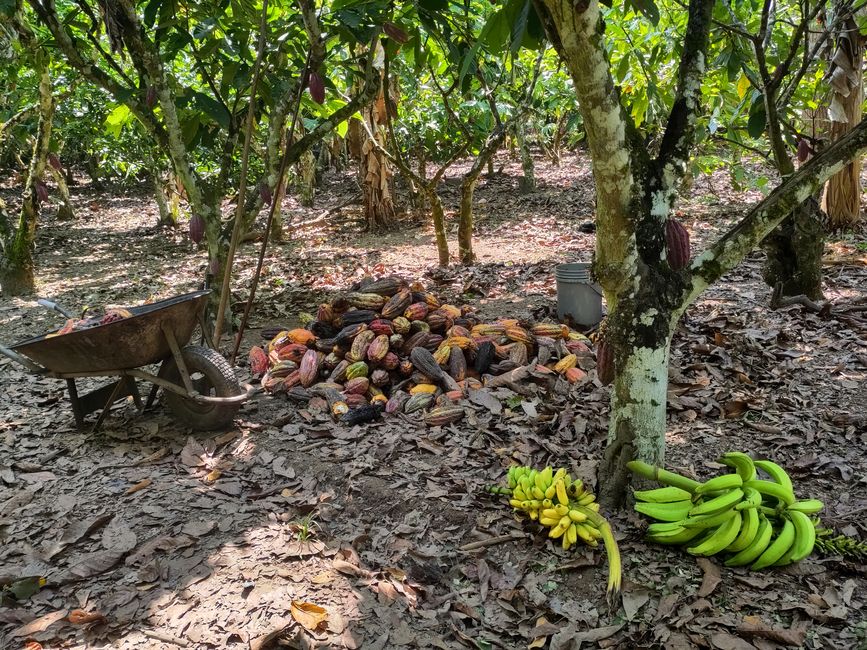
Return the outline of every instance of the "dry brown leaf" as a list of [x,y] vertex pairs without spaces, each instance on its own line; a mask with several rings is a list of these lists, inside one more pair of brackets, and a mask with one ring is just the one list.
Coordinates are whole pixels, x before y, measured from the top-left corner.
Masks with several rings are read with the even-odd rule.
[[806,637],[806,627],[793,627],[788,629],[784,628],[774,627],[766,623],[759,616],[745,616],[737,631],[742,634],[760,637],[775,642],[799,647],[802,646]]
[[141,481],[132,486],[125,491],[124,495],[130,495],[146,488],[151,485],[152,481],[148,478]]
[[719,566],[709,559],[702,557],[698,557],[697,563],[704,573],[703,580],[697,595],[698,597],[703,598],[709,596],[714,590],[721,580],[721,578]]
[[314,631],[328,620],[328,615],[325,609],[315,604],[307,602],[292,600],[290,610],[293,619],[309,631]]
[[46,614],[10,632],[10,635],[14,637],[24,637],[44,631],[53,624],[65,618],[68,613],[68,609],[64,609]]

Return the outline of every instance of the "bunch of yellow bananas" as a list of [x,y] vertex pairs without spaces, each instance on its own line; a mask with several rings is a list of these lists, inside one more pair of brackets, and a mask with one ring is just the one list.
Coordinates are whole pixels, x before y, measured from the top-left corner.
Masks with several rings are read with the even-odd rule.
[[[783,468],[769,460],[754,460],[744,452],[728,452],[718,461],[734,469],[733,473],[719,476],[702,483],[638,461],[629,462],[628,467],[637,475],[663,483],[666,487],[633,493],[637,501],[635,510],[659,521],[648,526],[647,539],[662,544],[689,544],[687,551],[694,555],[709,556],[724,552],[731,554],[725,561],[726,566],[749,566],[754,570],[797,562],[809,556],[815,546],[817,521],[809,517],[824,508],[822,502],[815,499],[796,500],[791,480]],[[757,468],[767,474],[770,480],[757,478]]]
[[512,507],[527,514],[530,518],[549,528],[548,536],[553,539],[560,539],[562,548],[568,550],[580,540],[591,547],[597,547],[600,540],[604,543],[609,563],[608,592],[619,591],[621,582],[621,563],[619,549],[607,520],[599,514],[599,506],[593,493],[586,489],[580,479],[572,479],[565,468],[554,469],[549,466],[540,471],[524,466],[513,466],[508,470],[507,479],[508,488],[490,488],[491,493],[509,496]]

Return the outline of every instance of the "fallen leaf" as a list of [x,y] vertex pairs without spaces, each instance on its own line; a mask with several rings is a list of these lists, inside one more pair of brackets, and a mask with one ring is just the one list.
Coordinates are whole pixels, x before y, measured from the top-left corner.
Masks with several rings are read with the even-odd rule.
[[756,650],[755,646],[741,638],[726,632],[716,632],[710,636],[710,641],[714,648],[721,650]]
[[309,631],[313,632],[321,625],[328,621],[328,615],[325,609],[315,604],[301,601],[292,600],[290,610],[293,619]]
[[104,550],[89,554],[83,557],[70,567],[69,573],[79,578],[87,578],[104,572],[114,567],[126,553],[113,550]]
[[632,621],[642,607],[648,602],[651,594],[649,590],[639,587],[628,591],[624,589],[622,593],[622,598],[624,613],[628,621]]
[[108,551],[113,551],[121,553],[126,553],[132,550],[137,544],[137,537],[126,522],[119,519],[115,519],[104,529],[102,537],[102,546]]
[[50,626],[66,617],[68,613],[68,609],[64,609],[46,614],[10,632],[10,635],[14,637],[24,637],[44,631]]
[[721,578],[719,566],[707,558],[699,557],[697,563],[704,573],[702,583],[696,596],[703,598],[709,596],[720,582]]
[[742,634],[759,637],[775,642],[799,647],[802,646],[806,637],[806,627],[802,627],[796,628],[794,624],[790,629],[774,627],[766,623],[758,616],[745,616],[737,631]]
[[134,493],[144,489],[151,485],[152,481],[148,478],[141,481],[132,486],[125,491],[124,495],[130,495]]

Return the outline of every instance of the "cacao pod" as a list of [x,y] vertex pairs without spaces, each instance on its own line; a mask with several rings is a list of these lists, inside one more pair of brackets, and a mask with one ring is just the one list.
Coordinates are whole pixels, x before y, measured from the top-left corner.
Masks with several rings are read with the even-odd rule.
[[341,417],[341,423],[346,425],[351,426],[367,423],[375,420],[379,418],[381,413],[381,405],[376,404],[366,405],[367,404],[350,409],[350,411]]
[[219,275],[221,267],[219,258],[212,258],[209,262],[209,273],[215,277]]
[[359,309],[370,310],[378,310],[383,307],[387,299],[383,296],[373,293],[358,293],[356,292],[347,294],[346,297],[350,305]]
[[277,358],[282,361],[286,360],[301,364],[302,359],[309,349],[305,345],[289,343],[277,349]]
[[406,335],[410,333],[411,327],[410,321],[402,316],[399,316],[394,319],[392,323],[394,328],[395,333],[402,335]]
[[495,337],[503,335],[505,332],[505,326],[501,324],[480,324],[473,327],[471,331],[471,337],[484,336],[488,336]]
[[441,331],[447,328],[452,321],[448,318],[446,314],[440,310],[436,310],[429,313],[427,317],[427,322],[431,331]]
[[429,334],[427,338],[423,343],[423,347],[431,351],[435,350],[441,345],[443,341],[443,337],[439,335],[433,334]]
[[411,302],[425,302],[432,311],[440,308],[441,304],[438,298],[432,293],[420,290],[413,290]]
[[350,364],[348,360],[342,360],[335,367],[332,371],[328,378],[328,382],[342,383],[346,378],[346,372]]
[[586,377],[586,373],[582,369],[575,367],[567,369],[564,375],[569,383],[575,383],[581,380]]
[[439,309],[444,312],[448,317],[454,320],[459,318],[463,315],[461,309],[453,305],[449,304],[442,304]]
[[393,352],[388,352],[382,360],[381,363],[382,367],[388,370],[394,370],[398,368],[400,361],[397,355]]
[[48,162],[51,167],[56,171],[63,174],[63,169],[59,157],[53,152],[48,154]]
[[549,337],[553,339],[564,338],[562,326],[558,324],[548,323],[537,323],[531,327],[530,332],[535,336]]
[[[365,293],[376,293],[385,296],[393,296],[406,287],[406,282],[397,276],[390,276],[372,282],[364,286]],[[409,300],[398,313],[399,314],[409,304]]]
[[270,206],[273,200],[273,195],[271,189],[267,183],[263,182],[259,186],[259,195],[261,200],[264,205]]
[[348,325],[342,328],[335,337],[335,343],[338,345],[346,345],[351,343],[359,334],[368,329],[367,324],[363,323],[357,323],[359,324]]
[[799,163],[803,163],[806,162],[812,152],[810,145],[806,139],[801,138],[798,140],[797,151],[797,158]]
[[287,391],[292,388],[300,384],[300,369],[295,371],[283,378],[284,387]]
[[189,237],[195,244],[199,244],[203,240],[205,229],[205,223],[202,217],[197,214],[193,214],[189,222]]
[[410,397],[407,393],[402,390],[396,390],[391,396],[391,397],[387,402],[385,408],[385,412],[390,414],[394,413],[401,412],[405,403]]
[[411,302],[411,294],[408,290],[404,289],[394,294],[381,308],[382,317],[385,319],[395,319],[400,316],[409,306]]
[[369,309],[354,309],[354,310],[343,312],[334,324],[344,328],[349,325],[362,324],[367,324],[375,320],[378,316],[377,312]]
[[414,334],[407,339],[402,348],[402,354],[410,354],[413,349],[424,345],[430,335],[426,332],[422,331]]
[[156,106],[158,97],[156,87],[150,86],[147,90],[145,99],[145,103],[148,108],[152,109]]
[[347,356],[348,360],[355,362],[364,360],[366,356],[367,350],[370,345],[377,336],[370,330],[366,330],[359,333],[353,341],[350,351]]
[[331,305],[327,303],[323,303],[318,307],[317,314],[317,320],[326,323],[332,324],[334,319],[334,311]]
[[408,35],[402,28],[391,22],[387,21],[383,23],[382,30],[387,36],[399,44],[405,44],[409,39]]
[[421,383],[412,387],[409,391],[410,395],[415,395],[423,393],[435,393],[438,389],[437,385],[431,384]]
[[474,364],[474,368],[480,375],[487,372],[494,358],[494,344],[489,341],[485,341],[479,344]]
[[365,395],[361,394],[349,394],[343,396],[347,404],[350,409],[350,413],[354,409],[359,409],[368,406],[368,401]]
[[302,358],[299,366],[300,378],[300,382],[305,388],[311,386],[317,379],[322,360],[325,356],[313,349],[308,349]]
[[415,320],[411,322],[411,332],[417,332],[421,331],[426,332],[430,332],[430,327],[428,323],[424,321],[419,320]]
[[339,358],[343,358],[343,353],[336,345],[336,339],[331,338],[329,339],[315,339],[313,342],[313,348],[325,354],[333,353]]
[[298,363],[291,361],[280,361],[269,369],[268,374],[274,377],[284,377],[290,374],[294,371],[298,369]]
[[463,350],[471,350],[475,348],[475,343],[469,336],[451,336],[444,340],[442,344],[453,347],[457,347]]
[[263,374],[268,370],[269,364],[268,356],[261,347],[253,346],[249,352],[249,360],[251,372],[255,375]]
[[449,373],[453,379],[459,382],[466,378],[467,368],[467,363],[466,358],[462,350],[458,347],[451,347],[449,363]]
[[341,392],[334,388],[327,388],[322,392],[325,398],[332,416],[338,418],[348,412],[349,408]]
[[287,336],[292,343],[308,346],[317,338],[311,331],[305,329],[297,328],[288,332]]
[[423,302],[417,302],[408,306],[404,312],[404,317],[411,321],[421,321],[428,315],[428,305]]
[[328,370],[333,370],[341,362],[342,358],[332,351],[333,352],[328,353],[323,361],[324,367]]
[[525,329],[519,326],[506,327],[505,334],[509,340],[526,344],[528,346],[532,346],[535,342],[535,338]]
[[463,418],[465,414],[463,407],[452,405],[446,405],[431,410],[425,415],[424,420],[427,425],[432,426],[441,426],[455,422]]
[[433,352],[433,357],[436,362],[441,366],[445,366],[446,363],[448,363],[451,353],[452,348],[445,345],[441,345],[437,350]]
[[414,347],[410,353],[410,358],[414,366],[422,373],[435,381],[440,381],[443,375],[443,371],[429,350],[422,347]]
[[568,370],[575,367],[577,363],[577,356],[574,354],[568,354],[559,360],[556,364],[554,368],[555,372],[563,374]]
[[403,336],[399,334],[394,334],[389,337],[389,344],[392,349],[400,349],[403,347],[405,340]]
[[667,259],[670,267],[674,270],[679,270],[684,268],[688,263],[691,256],[689,233],[683,225],[675,219],[669,217],[665,224],[665,236]]
[[510,351],[509,357],[509,361],[513,362],[517,366],[522,366],[528,364],[528,350],[526,345],[518,342],[513,345]]
[[453,325],[446,333],[448,337],[454,337],[471,338],[471,332],[466,328],[462,326],[458,325]]
[[286,390],[285,382],[286,376],[275,376],[270,373],[266,373],[261,380],[261,385],[264,390],[270,394],[275,394]]
[[311,97],[315,102],[321,105],[325,103],[325,87],[323,78],[319,74],[318,72],[312,71],[309,74],[308,86]]
[[401,361],[398,367],[400,374],[406,377],[409,376],[413,373],[414,367],[413,363],[410,360],[406,359]]
[[345,385],[343,391],[344,395],[355,394],[362,395],[366,393],[369,387],[369,379],[366,377],[355,377],[355,378],[348,380]]
[[395,333],[391,321],[384,319],[378,319],[371,322],[367,327],[377,335],[385,335],[390,336]]
[[388,371],[380,368],[373,370],[370,378],[371,382],[374,386],[381,387],[387,385],[390,381],[390,377]]
[[428,407],[428,406],[434,402],[435,395],[431,393],[419,393],[414,395],[413,395],[405,402],[403,410],[405,414],[410,414]]
[[381,361],[389,351],[389,337],[383,334],[384,335],[377,336],[367,348],[367,358],[373,363],[377,363]]
[[353,379],[357,377],[367,377],[369,370],[368,365],[362,361],[354,362],[346,368],[345,375],[347,380]]
[[597,343],[596,360],[597,364],[596,367],[597,375],[601,383],[605,385],[611,384],[615,377],[615,364],[613,352],[613,348],[604,337]]

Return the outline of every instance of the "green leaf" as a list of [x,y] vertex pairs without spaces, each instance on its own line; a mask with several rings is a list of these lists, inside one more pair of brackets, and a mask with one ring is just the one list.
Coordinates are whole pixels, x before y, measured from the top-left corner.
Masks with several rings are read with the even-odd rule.
[[231,117],[222,104],[210,96],[198,91],[194,93],[194,105],[200,110],[208,115],[224,129],[228,129],[231,123]]
[[120,136],[123,127],[129,120],[131,116],[130,110],[127,106],[122,104],[113,109],[105,119],[106,131],[108,133],[116,138]]
[[658,24],[660,17],[659,11],[654,0],[629,0],[628,4],[632,5],[635,9],[641,13],[654,25]]
[[750,108],[750,112],[748,120],[747,129],[748,134],[754,138],[758,138],[762,136],[765,130],[766,122],[767,121],[764,104],[760,94],[753,102]]

